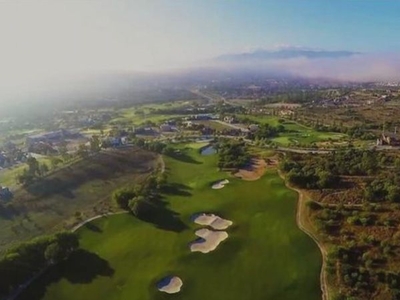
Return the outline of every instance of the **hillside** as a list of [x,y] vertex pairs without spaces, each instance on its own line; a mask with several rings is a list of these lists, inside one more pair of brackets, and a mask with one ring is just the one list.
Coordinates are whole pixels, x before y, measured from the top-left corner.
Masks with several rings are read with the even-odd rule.
[[0,251],[14,242],[28,239],[34,236],[70,227],[84,219],[114,209],[109,201],[112,191],[116,188],[135,181],[140,182],[156,167],[157,156],[152,153],[135,148],[127,148],[125,149],[104,151],[56,172],[25,188],[21,188],[16,191],[12,202],[1,207],[0,216]]
[[284,48],[272,50],[266,50],[262,49],[251,52],[241,53],[228,54],[217,57],[215,61],[226,62],[245,62],[257,60],[277,60],[298,58],[317,59],[334,59],[353,56],[354,55],[360,54],[360,53],[348,51],[335,51],[319,50],[303,48],[291,47],[287,47],[289,48]]

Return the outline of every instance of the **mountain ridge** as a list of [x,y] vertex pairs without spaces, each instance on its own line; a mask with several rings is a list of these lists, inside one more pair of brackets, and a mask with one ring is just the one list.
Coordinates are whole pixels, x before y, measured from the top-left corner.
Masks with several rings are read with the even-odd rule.
[[277,60],[297,58],[317,59],[326,58],[340,58],[353,56],[362,54],[363,53],[344,50],[326,50],[291,47],[287,48],[283,48],[271,50],[261,49],[250,52],[237,53],[227,54],[221,55],[215,58],[216,61],[225,62],[229,62],[267,60]]

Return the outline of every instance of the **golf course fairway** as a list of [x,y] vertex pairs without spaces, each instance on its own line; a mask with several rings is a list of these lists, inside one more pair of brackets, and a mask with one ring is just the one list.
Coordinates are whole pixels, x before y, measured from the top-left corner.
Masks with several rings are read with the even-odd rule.
[[[201,156],[196,149],[187,149],[185,158],[176,159],[165,157],[166,170],[171,190],[165,195],[165,208],[160,220],[149,222],[142,221],[129,214],[122,214],[98,219],[79,229],[82,249],[72,256],[69,260],[51,268],[34,282],[18,299],[41,300],[153,300],[164,299],[199,300],[274,300],[301,299],[308,300],[321,299],[320,278],[321,254],[314,241],[296,226],[296,211],[297,195],[294,191],[287,189],[275,170],[269,170],[260,180],[249,182],[232,177],[216,168],[217,155]],[[230,236],[213,251],[206,254],[190,251],[189,243],[196,239],[194,232],[203,227],[193,222],[192,215],[201,212],[214,213],[234,223],[226,231]],[[170,295],[157,291],[157,282],[166,276],[177,276],[182,279],[183,285],[180,293]],[[218,190],[210,189],[214,181],[229,179],[229,184]]]

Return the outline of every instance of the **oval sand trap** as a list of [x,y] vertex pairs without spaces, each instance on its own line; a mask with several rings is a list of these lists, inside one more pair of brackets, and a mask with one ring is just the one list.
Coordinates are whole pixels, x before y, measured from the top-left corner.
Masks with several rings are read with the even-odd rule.
[[190,244],[191,253],[192,252],[197,252],[208,253],[216,249],[221,242],[228,238],[228,236],[227,232],[223,231],[215,231],[207,229],[200,229],[195,232],[196,235],[200,237],[200,238]]
[[226,229],[233,224],[233,222],[229,220],[224,219],[216,215],[212,214],[200,213],[202,214],[195,215],[194,218],[194,222],[197,224],[205,226],[209,226],[217,230],[224,230]]
[[169,276],[164,278],[156,284],[159,291],[164,292],[170,294],[179,293],[183,284],[182,280],[179,277],[175,276]]
[[229,180],[225,179],[224,180],[217,182],[212,185],[212,189],[222,189],[225,185],[229,183]]

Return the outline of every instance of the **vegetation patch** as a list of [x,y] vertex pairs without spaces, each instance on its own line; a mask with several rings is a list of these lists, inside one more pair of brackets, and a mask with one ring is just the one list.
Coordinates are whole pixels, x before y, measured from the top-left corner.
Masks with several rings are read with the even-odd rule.
[[248,181],[257,180],[261,178],[264,174],[266,170],[267,166],[267,162],[265,160],[257,158],[253,158],[250,163],[246,166],[241,168],[236,172],[235,171],[234,176]]
[[19,188],[15,193],[12,201],[5,204],[0,204],[0,232],[1,238],[0,249],[5,249],[13,243],[39,235],[57,231],[66,228],[70,228],[85,219],[114,209],[109,200],[113,189],[117,187],[144,180],[156,166],[156,155],[152,153],[135,148],[127,148],[118,150],[107,150],[81,160],[74,164],[43,177],[37,178],[33,183]]
[[[184,160],[165,156],[167,180],[167,186],[174,187],[160,193],[163,213],[152,219],[137,218],[130,214],[120,214],[96,220],[78,230],[83,250],[97,254],[96,259],[83,256],[71,257],[68,264],[52,268],[24,292],[19,299],[40,300],[69,300],[72,294],[75,300],[98,299],[116,300],[125,299],[139,300],[150,299],[165,299],[165,295],[155,288],[157,282],[167,274],[177,274],[185,284],[180,293],[173,296],[178,299],[209,300],[223,299],[238,300],[248,299],[250,294],[252,300],[277,299],[321,299],[319,278],[321,263],[320,252],[314,242],[298,228],[295,221],[297,194],[286,188],[283,182],[274,171],[267,172],[260,180],[248,182],[230,177],[230,185],[217,192],[210,188],[210,183],[218,180],[222,174],[216,168],[218,156],[203,156],[194,149],[185,152],[191,159]],[[191,221],[194,212],[212,212],[217,215],[228,216],[236,225],[229,228],[229,237],[213,251],[207,254],[191,252],[189,246],[199,225]],[[78,269],[96,263],[87,270],[79,270],[87,277],[79,279]],[[184,226],[174,226],[179,222]]]
[[245,142],[241,141],[231,140],[224,140],[219,143],[216,146],[219,158],[218,167],[222,169],[234,169],[242,167],[248,164],[250,159],[250,156],[247,151],[247,147]]
[[379,152],[367,150],[356,150],[352,149],[323,155],[287,155],[281,166],[291,184],[301,188],[311,201],[307,202],[307,216],[315,233],[327,250],[325,270],[334,299],[399,299],[400,292],[399,277],[399,228],[400,175],[400,160],[396,152]]

